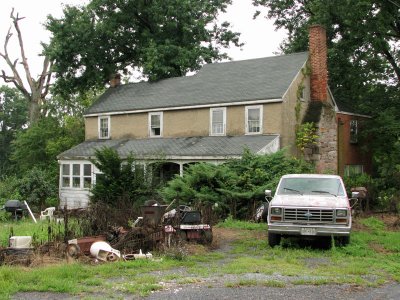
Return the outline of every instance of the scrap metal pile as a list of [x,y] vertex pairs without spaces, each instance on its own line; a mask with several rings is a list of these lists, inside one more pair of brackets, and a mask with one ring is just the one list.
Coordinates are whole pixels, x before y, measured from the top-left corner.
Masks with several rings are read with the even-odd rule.
[[[152,205],[141,206],[141,216],[134,221],[129,228],[115,227],[101,234],[94,236],[87,236],[68,240],[66,243],[48,243],[36,248],[32,246],[32,237],[12,236],[9,241],[9,247],[0,250],[0,264],[17,264],[30,265],[37,254],[48,255],[56,253],[57,258],[63,257],[72,260],[86,258],[97,261],[109,261],[153,258],[149,251],[160,251],[184,242],[194,242],[208,244],[212,243],[212,227],[208,224],[202,224],[201,213],[183,205],[166,212],[169,207],[156,203]],[[48,249],[47,253],[42,249]]]

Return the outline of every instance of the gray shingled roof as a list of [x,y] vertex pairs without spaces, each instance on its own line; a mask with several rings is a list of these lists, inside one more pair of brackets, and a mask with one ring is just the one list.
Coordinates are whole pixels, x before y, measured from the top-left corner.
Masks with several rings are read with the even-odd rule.
[[239,61],[209,64],[203,66],[196,75],[166,79],[155,82],[148,82],[132,83],[109,89],[86,111],[86,115],[111,112],[118,112],[138,110],[213,104],[257,100],[280,99],[284,94],[299,71],[308,58],[308,52],[294,54]]
[[94,157],[96,149],[100,149],[104,147],[108,147],[116,149],[120,156],[124,158],[131,154],[138,158],[168,158],[175,157],[183,158],[195,157],[212,159],[214,157],[224,158],[241,156],[246,147],[253,153],[257,153],[279,136],[276,135],[257,135],[253,136],[238,136],[232,137],[228,136],[214,137],[203,137],[171,138],[135,139],[113,140],[104,140],[86,141],[62,153],[57,157],[60,159],[78,159]]

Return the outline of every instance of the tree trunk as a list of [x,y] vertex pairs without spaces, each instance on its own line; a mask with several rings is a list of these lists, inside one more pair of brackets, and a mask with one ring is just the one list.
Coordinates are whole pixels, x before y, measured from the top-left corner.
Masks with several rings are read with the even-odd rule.
[[29,103],[29,126],[31,126],[37,122],[39,120],[40,116],[40,107],[38,101],[39,100],[32,99]]

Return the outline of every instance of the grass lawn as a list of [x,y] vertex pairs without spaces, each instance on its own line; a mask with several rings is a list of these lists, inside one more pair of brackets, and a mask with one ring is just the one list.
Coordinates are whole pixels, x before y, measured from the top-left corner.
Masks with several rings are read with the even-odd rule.
[[[216,226],[215,232],[230,233],[233,238],[229,239],[225,236],[215,238],[220,247],[210,251],[202,246],[194,246],[198,249],[188,256],[179,249],[174,249],[162,255],[156,255],[154,260],[142,260],[91,265],[82,263],[60,264],[33,268],[0,266],[0,299],[6,299],[17,292],[30,291],[62,292],[89,298],[99,292],[109,298],[131,294],[144,296],[155,290],[163,289],[165,284],[195,284],[211,278],[210,285],[227,275],[233,275],[228,281],[221,283],[227,287],[249,286],[256,285],[276,287],[284,287],[289,285],[308,284],[315,285],[337,283],[346,283],[364,286],[375,286],[390,281],[400,281],[400,232],[388,230],[383,222],[375,218],[358,220],[361,229],[353,231],[349,246],[341,248],[334,246],[328,250],[302,246],[285,239],[281,245],[272,249],[267,244],[265,224],[259,224],[229,220]],[[26,223],[14,224],[13,230],[16,235],[27,235],[30,231]],[[261,279],[244,279],[242,275],[248,273],[262,275]],[[43,230],[40,224],[30,228],[39,235]],[[1,227],[1,242],[9,237],[3,233],[5,227]],[[46,237],[46,230],[42,236]]]

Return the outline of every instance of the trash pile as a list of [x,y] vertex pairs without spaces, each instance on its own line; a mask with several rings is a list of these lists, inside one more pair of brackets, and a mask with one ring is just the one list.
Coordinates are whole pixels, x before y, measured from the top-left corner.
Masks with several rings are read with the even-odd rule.
[[62,243],[48,243],[37,248],[32,247],[32,236],[12,236],[9,240],[9,247],[0,249],[0,264],[20,264],[30,266],[37,256],[52,256],[69,261],[84,260],[97,263],[106,262],[113,262],[121,260],[152,259],[154,255],[149,251],[157,251],[175,246],[182,242],[195,242],[209,245],[212,241],[212,227],[208,224],[202,224],[201,213],[187,206],[182,205],[170,210],[171,206],[161,205],[156,203],[152,205],[145,205],[141,207],[141,215],[133,222],[129,228],[117,227],[112,228],[100,235],[79,237],[67,240]]

